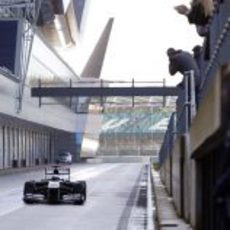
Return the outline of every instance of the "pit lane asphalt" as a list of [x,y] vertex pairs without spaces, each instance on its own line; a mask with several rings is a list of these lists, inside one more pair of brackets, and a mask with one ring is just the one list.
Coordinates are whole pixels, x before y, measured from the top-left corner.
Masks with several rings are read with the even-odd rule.
[[71,166],[71,180],[86,180],[88,192],[87,193],[88,197],[86,202],[83,206],[68,204],[51,205],[47,204],[39,204],[27,205],[22,202],[22,193],[24,181],[32,179],[39,180],[44,178],[44,170],[40,170],[0,176],[0,229],[3,230],[68,230],[106,230],[147,229],[146,220],[146,212],[145,193],[143,184],[146,180],[146,167],[142,164],[110,164],[79,164]]

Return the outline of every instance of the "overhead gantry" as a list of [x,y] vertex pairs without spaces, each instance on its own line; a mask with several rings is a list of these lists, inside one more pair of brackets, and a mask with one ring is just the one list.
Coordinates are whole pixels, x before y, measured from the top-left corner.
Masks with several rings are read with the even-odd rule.
[[169,96],[178,96],[179,89],[175,87],[169,87],[164,84],[161,86],[154,86],[152,85],[161,82],[152,82],[148,81],[142,82],[135,82],[133,79],[131,82],[125,81],[105,81],[101,80],[96,82],[84,81],[80,81],[76,83],[70,81],[68,86],[55,86],[55,83],[47,84],[42,84],[40,80],[37,87],[32,87],[31,92],[31,97],[39,97],[39,106],[42,106],[41,99],[45,97],[71,97],[69,98],[76,97],[100,97],[103,105],[103,98],[108,97],[118,97],[116,96],[125,97],[132,97],[133,101],[133,107],[134,105],[134,97],[139,96],[137,97],[160,96],[164,97]]

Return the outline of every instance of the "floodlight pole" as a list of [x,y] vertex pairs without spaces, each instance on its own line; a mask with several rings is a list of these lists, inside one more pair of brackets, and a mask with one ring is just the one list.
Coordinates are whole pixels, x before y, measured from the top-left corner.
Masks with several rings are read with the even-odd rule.
[[16,109],[18,114],[21,111],[23,94],[30,59],[35,30],[36,28],[36,24],[42,1],[44,0],[0,0],[0,19],[15,19],[21,22],[22,31],[19,31],[20,35],[20,56],[18,62],[19,70],[17,76],[19,81],[18,85],[18,89],[16,100],[17,105]]
[[[25,14],[23,20],[24,30],[21,36],[22,36],[22,42],[21,47],[22,45],[22,51],[20,57],[20,71],[19,78],[20,80],[18,90],[18,98],[17,113],[20,113],[22,106],[23,95],[25,86],[26,79],[28,72],[29,63],[31,55],[32,47],[36,28],[36,24],[41,5],[42,0],[31,0],[30,3],[25,3],[27,4],[21,6],[21,10],[25,10]],[[31,17],[28,21],[26,18],[27,16]],[[27,2],[29,1],[24,1]]]

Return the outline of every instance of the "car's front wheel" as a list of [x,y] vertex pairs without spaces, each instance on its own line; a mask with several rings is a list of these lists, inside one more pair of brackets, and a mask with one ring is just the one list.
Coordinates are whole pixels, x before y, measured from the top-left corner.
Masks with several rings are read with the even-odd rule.
[[34,202],[33,197],[33,195],[35,191],[34,183],[31,181],[27,182],[25,182],[24,187],[23,196],[23,200],[26,204],[30,204]]
[[87,191],[86,182],[84,181],[80,181],[75,184],[74,185],[74,193],[79,195],[74,202],[76,204],[83,205],[85,203],[87,196]]

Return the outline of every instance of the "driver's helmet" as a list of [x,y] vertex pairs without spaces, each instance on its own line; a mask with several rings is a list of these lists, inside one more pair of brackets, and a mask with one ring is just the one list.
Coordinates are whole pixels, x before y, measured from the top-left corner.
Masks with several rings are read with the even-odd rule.
[[54,176],[50,179],[54,181],[59,181],[61,179],[59,178],[60,177]]

